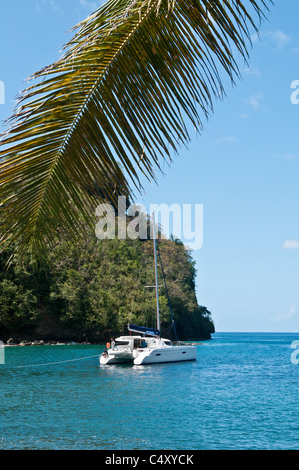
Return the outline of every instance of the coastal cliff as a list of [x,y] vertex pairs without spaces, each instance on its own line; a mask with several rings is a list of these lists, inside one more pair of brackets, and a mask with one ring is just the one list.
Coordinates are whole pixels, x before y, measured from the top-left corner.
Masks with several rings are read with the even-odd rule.
[[[116,238],[112,240],[97,240],[92,232],[87,232],[85,238],[69,243],[61,242],[50,254],[48,259],[35,270],[29,255],[14,258],[9,270],[3,269],[10,254],[8,251],[1,254],[0,295],[0,339],[5,342],[28,344],[28,341],[68,341],[101,343],[113,336],[125,333],[128,322],[154,326],[155,320],[155,295],[153,289],[146,287],[154,284],[153,248],[151,240],[120,240]],[[214,331],[214,326],[209,309],[198,304],[195,289],[196,268],[191,254],[179,239],[163,239],[158,241],[173,314],[179,339],[208,339]],[[161,275],[160,307],[161,333],[165,336],[174,339],[166,290]],[[158,269],[161,273],[161,266],[158,262]]]

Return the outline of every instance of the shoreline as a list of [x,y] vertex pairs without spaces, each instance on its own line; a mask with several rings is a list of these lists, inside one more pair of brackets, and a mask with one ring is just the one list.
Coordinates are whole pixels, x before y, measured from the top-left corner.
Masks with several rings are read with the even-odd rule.
[[81,341],[71,341],[49,340],[33,340],[35,341],[28,340],[16,341],[12,339],[14,338],[10,338],[9,340],[2,344],[6,347],[17,347],[40,346],[71,345],[103,345],[106,343],[98,342],[100,343],[95,342],[85,341],[79,342]]
[[[69,345],[93,345],[104,346],[106,343],[106,341],[82,341],[64,340],[66,341],[58,340],[24,340],[26,339],[20,340],[16,340],[13,338],[9,338],[6,342],[2,342],[3,346],[8,347],[18,347],[41,346],[53,346],[58,345],[56,346]],[[182,341],[181,343],[187,344],[191,344],[202,345],[201,341],[208,340],[212,338],[200,338],[196,340]],[[1,340],[0,343],[1,345]]]

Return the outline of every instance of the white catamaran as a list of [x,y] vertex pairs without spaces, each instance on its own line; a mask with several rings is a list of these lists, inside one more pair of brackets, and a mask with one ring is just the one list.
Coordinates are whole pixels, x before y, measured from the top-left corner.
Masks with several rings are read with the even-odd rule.
[[130,363],[137,365],[189,361],[196,360],[196,347],[191,345],[186,345],[178,343],[174,344],[169,340],[160,337],[159,299],[157,264],[156,231],[155,228],[155,219],[153,213],[153,228],[154,250],[155,274],[156,305],[157,323],[157,329],[154,329],[130,324],[127,329],[131,332],[138,333],[138,335],[121,336],[106,347],[100,358],[100,364],[104,365],[107,364]]

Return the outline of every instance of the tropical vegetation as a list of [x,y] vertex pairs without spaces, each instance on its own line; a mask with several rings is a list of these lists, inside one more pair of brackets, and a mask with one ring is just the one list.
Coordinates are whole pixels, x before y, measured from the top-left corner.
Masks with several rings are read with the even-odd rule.
[[[156,323],[156,310],[155,291],[152,287],[155,283],[152,240],[111,239],[97,240],[93,232],[86,228],[85,237],[72,241],[59,243],[55,250],[49,250],[48,260],[37,271],[29,253],[25,256],[15,255],[9,270],[3,269],[10,255],[10,249],[3,252],[0,258],[0,338],[6,341],[12,337],[15,341],[30,340],[90,341],[95,342],[107,341],[111,336],[126,333],[128,322],[154,327]],[[158,243],[160,256],[158,260],[161,331],[164,336],[176,339],[170,313],[172,311],[179,339],[202,338],[209,338],[214,328],[210,313],[206,307],[198,305],[195,289],[195,265],[190,252],[186,249],[179,239],[159,239]],[[163,272],[166,280],[166,288],[164,283]]]
[[[171,162],[173,154],[190,141],[190,124],[200,134],[204,120],[212,113],[214,100],[224,97],[223,76],[229,77],[232,84],[239,75],[238,59],[247,61],[251,35],[256,32],[272,0],[109,0],[74,28],[76,32],[59,60],[32,75],[30,86],[21,92],[14,112],[7,124],[7,130],[1,136],[0,165],[0,248],[1,252],[0,297],[0,332],[3,336],[16,332],[46,336],[82,336],[98,338],[123,331],[128,321],[148,321],[153,309],[153,293],[144,286],[154,277],[149,244],[144,240],[96,240],[94,233],[94,214],[99,202],[107,201],[115,206],[118,196],[123,195],[131,202],[147,180],[154,181],[163,161]],[[171,300],[179,331],[183,337],[208,337],[214,328],[209,311],[197,303],[195,291],[195,267],[190,255],[178,240],[162,240],[161,245]],[[166,293],[161,292],[162,327],[168,323]],[[11,270],[3,272],[9,263]]]
[[202,120],[212,112],[214,99],[225,95],[221,76],[228,76],[232,82],[239,76],[238,62],[240,58],[247,60],[251,34],[257,30],[271,0],[109,0],[77,26],[75,35],[65,47],[65,53],[58,61],[33,74],[30,86],[21,93],[14,113],[8,121],[7,131],[2,135],[0,157],[1,219],[0,232],[3,250],[10,245],[17,251],[25,251],[29,247],[34,255],[43,254],[64,236],[84,236],[86,224],[92,225],[94,211],[99,199],[113,201],[119,193],[132,199],[135,192],[140,191],[146,179],[153,180],[163,160],[171,161],[172,155],[190,140],[190,123],[200,133],[202,129]]

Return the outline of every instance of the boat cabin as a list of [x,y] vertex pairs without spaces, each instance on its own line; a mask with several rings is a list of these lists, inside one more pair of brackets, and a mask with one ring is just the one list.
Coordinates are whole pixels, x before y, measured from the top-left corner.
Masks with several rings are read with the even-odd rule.
[[[135,336],[131,335],[133,336],[124,336],[116,338],[116,339],[111,345],[113,350],[116,349],[121,349],[128,348],[132,350],[135,349],[150,347],[156,342],[156,339],[152,337],[139,336]],[[168,346],[169,346],[173,345],[171,341],[167,339],[163,339],[164,344]]]

